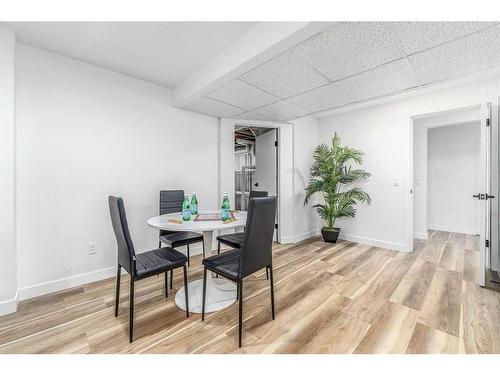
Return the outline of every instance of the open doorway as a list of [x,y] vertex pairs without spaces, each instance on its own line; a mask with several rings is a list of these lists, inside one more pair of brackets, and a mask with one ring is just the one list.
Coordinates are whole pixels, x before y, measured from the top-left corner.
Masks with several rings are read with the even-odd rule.
[[473,196],[478,190],[480,151],[480,119],[467,121],[449,122],[448,118],[441,121],[435,118],[429,118],[414,121],[414,237],[428,240],[430,232],[437,231],[475,235],[479,235],[479,208]]
[[492,172],[497,164],[492,163],[491,122],[491,105],[485,104],[420,116],[412,118],[412,189],[410,193],[412,199],[410,219],[411,235],[414,239],[413,247],[429,253],[427,258],[451,270],[462,272],[473,269],[477,270],[471,278],[478,284],[485,286],[486,275],[489,269],[494,269],[494,259],[498,249],[496,228],[498,224],[498,216],[491,211],[492,201],[495,197],[490,193],[497,190],[496,180],[491,178]]
[[[234,173],[235,179],[235,194],[234,199],[236,210],[247,210],[250,196],[254,192],[264,192],[271,196],[277,196],[278,188],[278,129],[262,127],[235,125],[234,142],[235,169]],[[278,216],[277,214],[276,223],[275,240],[278,240]]]

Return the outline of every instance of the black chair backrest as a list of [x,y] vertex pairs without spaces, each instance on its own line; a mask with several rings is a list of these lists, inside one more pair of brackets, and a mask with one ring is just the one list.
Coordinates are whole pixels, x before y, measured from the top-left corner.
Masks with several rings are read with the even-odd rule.
[[258,197],[268,197],[268,192],[266,191],[252,191],[254,190],[250,191],[249,198],[250,199]]
[[182,205],[184,198],[184,190],[160,190],[160,198],[159,211],[160,215],[172,213],[181,212],[182,210]]
[[109,196],[108,200],[112,224],[116,239],[118,250],[118,262],[129,274],[134,275],[135,271],[133,268],[133,260],[135,256],[135,252],[129,231],[123,199],[120,197]]
[[247,214],[247,218],[245,230],[241,248],[239,270],[239,276],[242,278],[252,274],[257,271],[272,264],[272,245],[275,227],[276,197],[259,197],[250,199]]

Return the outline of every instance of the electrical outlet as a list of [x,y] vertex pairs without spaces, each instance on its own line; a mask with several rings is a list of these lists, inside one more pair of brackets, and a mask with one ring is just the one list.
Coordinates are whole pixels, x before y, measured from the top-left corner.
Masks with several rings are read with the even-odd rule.
[[92,242],[88,243],[88,253],[89,255],[93,255],[97,253],[97,243],[95,242]]
[[400,180],[400,178],[396,177],[394,177],[393,180],[393,186],[398,187],[401,185]]

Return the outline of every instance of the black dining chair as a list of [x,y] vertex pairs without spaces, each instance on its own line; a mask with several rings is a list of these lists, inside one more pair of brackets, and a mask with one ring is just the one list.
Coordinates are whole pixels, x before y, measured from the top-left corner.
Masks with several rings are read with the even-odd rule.
[[206,284],[207,271],[213,272],[236,283],[239,303],[239,345],[241,348],[242,342],[243,285],[244,278],[264,268],[269,269],[271,300],[271,305],[272,319],[274,320],[275,313],[274,306],[274,293],[272,259],[272,245],[273,239],[276,208],[276,197],[264,197],[251,199],[249,203],[246,225],[241,248],[229,251],[206,258],[201,262],[204,266],[202,303],[202,322],[205,316]]
[[[202,234],[190,231],[177,231],[159,230],[159,248],[163,242],[167,246],[174,248],[182,246],[187,246],[187,257],[188,267],[190,264],[190,244],[202,242],[203,248],[203,255],[205,251],[203,235]],[[163,215],[182,211],[182,205],[184,198],[184,190],[160,190],[159,211],[160,215]],[[173,270],[170,275],[170,288],[173,288]]]
[[[221,243],[226,245],[234,249],[240,249],[243,238],[244,233],[242,232],[237,233],[232,233],[228,234],[220,235],[216,238],[218,242],[217,253],[220,254],[221,248]],[[258,197],[268,197],[268,192],[264,191],[251,191],[249,195],[249,200]],[[266,268],[266,278],[269,279],[268,271]]]
[[[241,248],[241,243],[243,239],[243,232],[238,233],[232,233],[228,234],[220,235],[216,238],[218,242],[217,254],[220,254],[220,247],[221,243],[222,243],[232,248]],[[250,200],[256,197],[268,197],[268,192],[264,191],[251,191],[249,195],[249,200]]]
[[118,316],[120,289],[121,268],[123,268],[130,274],[129,331],[129,342],[133,341],[134,298],[134,285],[135,281],[163,273],[165,273],[165,296],[168,297],[168,293],[167,272],[177,268],[183,268],[184,274],[185,297],[186,309],[186,316],[189,317],[188,294],[187,267],[186,267],[187,257],[173,248],[167,247],[157,249],[138,254],[136,254],[129,230],[123,199],[120,197],[109,196],[108,200],[112,224],[116,239],[118,250],[118,259],[115,310],[115,317]]

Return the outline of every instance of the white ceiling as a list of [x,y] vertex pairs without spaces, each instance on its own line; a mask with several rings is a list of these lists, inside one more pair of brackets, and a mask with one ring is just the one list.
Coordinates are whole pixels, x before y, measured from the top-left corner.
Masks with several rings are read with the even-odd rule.
[[70,57],[171,88],[174,87],[196,69],[236,40],[258,23],[256,22],[7,22],[3,24],[14,30],[18,41],[35,46]]
[[[320,32],[297,44],[290,44],[285,51],[266,60],[248,71],[240,70],[228,83],[211,86],[209,92],[188,104],[183,108],[218,117],[230,117],[251,120],[275,120],[282,121],[398,93],[415,87],[436,83],[494,67],[500,66],[500,23],[486,22],[336,22],[324,24],[313,23]],[[193,78],[204,63],[239,43],[238,48],[248,49],[250,29],[257,30],[255,22],[46,22],[13,22],[4,24],[14,30],[19,41],[172,88],[189,77]]]
[[[243,74],[233,81],[207,95],[213,99],[213,111],[199,111],[208,114],[215,114],[220,106],[232,105],[233,117],[245,119],[288,120],[306,115],[313,115],[318,112],[401,92],[416,87],[441,81],[494,67],[500,66],[500,24],[481,22],[336,22],[328,28],[257,67]],[[242,82],[247,83],[252,89],[243,88]]]

